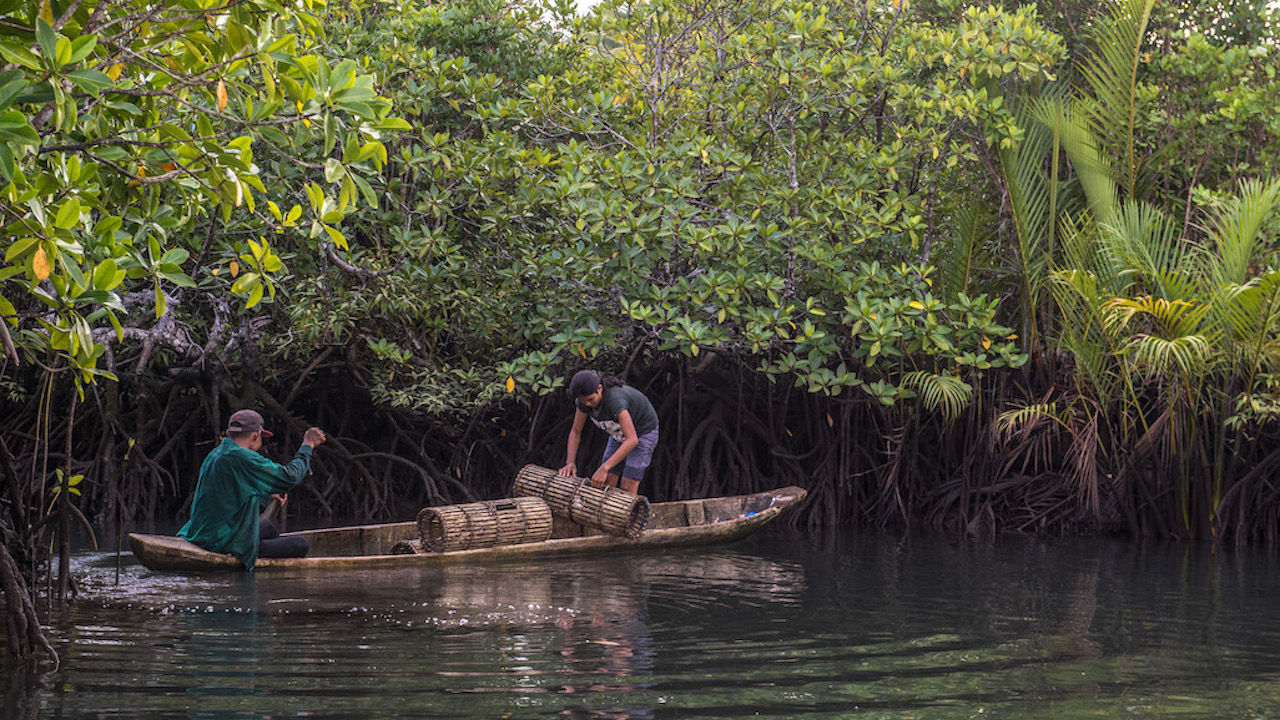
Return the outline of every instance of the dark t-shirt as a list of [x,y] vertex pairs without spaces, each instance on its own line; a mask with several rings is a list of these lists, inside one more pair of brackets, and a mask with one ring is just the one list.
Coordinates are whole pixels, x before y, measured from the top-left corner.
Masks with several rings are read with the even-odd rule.
[[622,385],[605,389],[600,407],[595,409],[588,408],[575,398],[576,408],[586,413],[593,423],[620,442],[625,441],[625,436],[617,418],[623,410],[629,411],[637,435],[642,436],[657,429],[659,425],[657,414],[652,404],[642,392],[628,385]]

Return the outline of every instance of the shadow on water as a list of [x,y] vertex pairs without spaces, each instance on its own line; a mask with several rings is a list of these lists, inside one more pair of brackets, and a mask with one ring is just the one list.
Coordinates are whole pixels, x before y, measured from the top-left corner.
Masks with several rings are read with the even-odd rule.
[[1274,610],[1280,579],[1275,558],[1250,554],[1215,555],[1198,548],[1091,541],[966,543],[788,531],[778,527],[731,547],[361,573],[276,575],[237,573],[191,577],[150,572],[129,562],[118,585],[113,554],[81,554],[82,598],[55,624],[63,666],[41,676],[7,676],[7,717],[176,718],[324,717],[329,718],[941,718],[1280,718],[1280,618]]

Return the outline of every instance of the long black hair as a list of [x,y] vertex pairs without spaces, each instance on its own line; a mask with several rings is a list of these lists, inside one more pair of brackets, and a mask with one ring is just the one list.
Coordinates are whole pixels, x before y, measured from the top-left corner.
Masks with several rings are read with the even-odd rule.
[[602,387],[606,389],[625,385],[625,380],[612,376],[604,376],[593,370],[583,370],[576,373],[570,381],[568,390],[571,397],[576,398],[594,393],[597,387]]

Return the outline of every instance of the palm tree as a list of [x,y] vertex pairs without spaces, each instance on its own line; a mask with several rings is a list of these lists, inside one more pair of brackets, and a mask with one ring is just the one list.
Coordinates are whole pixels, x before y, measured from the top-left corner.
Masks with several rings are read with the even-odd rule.
[[[1266,266],[1258,252],[1261,227],[1280,199],[1280,181],[1245,183],[1233,199],[1208,210],[1202,227],[1187,227],[1155,206],[1151,173],[1157,165],[1141,154],[1135,132],[1141,51],[1154,0],[1121,0],[1098,28],[1096,50],[1081,64],[1081,82],[1069,98],[1050,93],[1024,102],[1032,129],[1022,147],[1004,152],[1002,171],[1014,223],[1026,312],[1035,314],[1041,285],[1048,287],[1056,309],[1057,327],[1029,318],[1028,324],[1054,334],[1057,350],[1071,361],[1069,388],[1056,397],[1004,413],[1006,429],[1055,428],[1071,437],[1066,476],[1077,494],[1096,515],[1104,511],[1096,501],[1105,491],[1136,533],[1220,537],[1230,529],[1222,513],[1224,498],[1239,503],[1258,498],[1258,487],[1233,488],[1249,422],[1275,416],[1265,388],[1271,373],[1280,365],[1280,269]],[[1070,163],[1070,178],[1059,179],[1059,147]]]

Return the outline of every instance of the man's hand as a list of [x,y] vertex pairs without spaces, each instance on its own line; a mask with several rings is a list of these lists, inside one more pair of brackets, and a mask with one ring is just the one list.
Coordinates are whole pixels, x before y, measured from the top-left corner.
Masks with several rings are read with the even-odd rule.
[[310,427],[305,433],[303,443],[313,448],[325,442],[327,438],[324,432],[319,427]]
[[575,463],[570,462],[559,469],[558,474],[559,477],[571,477],[575,475],[577,470]]

